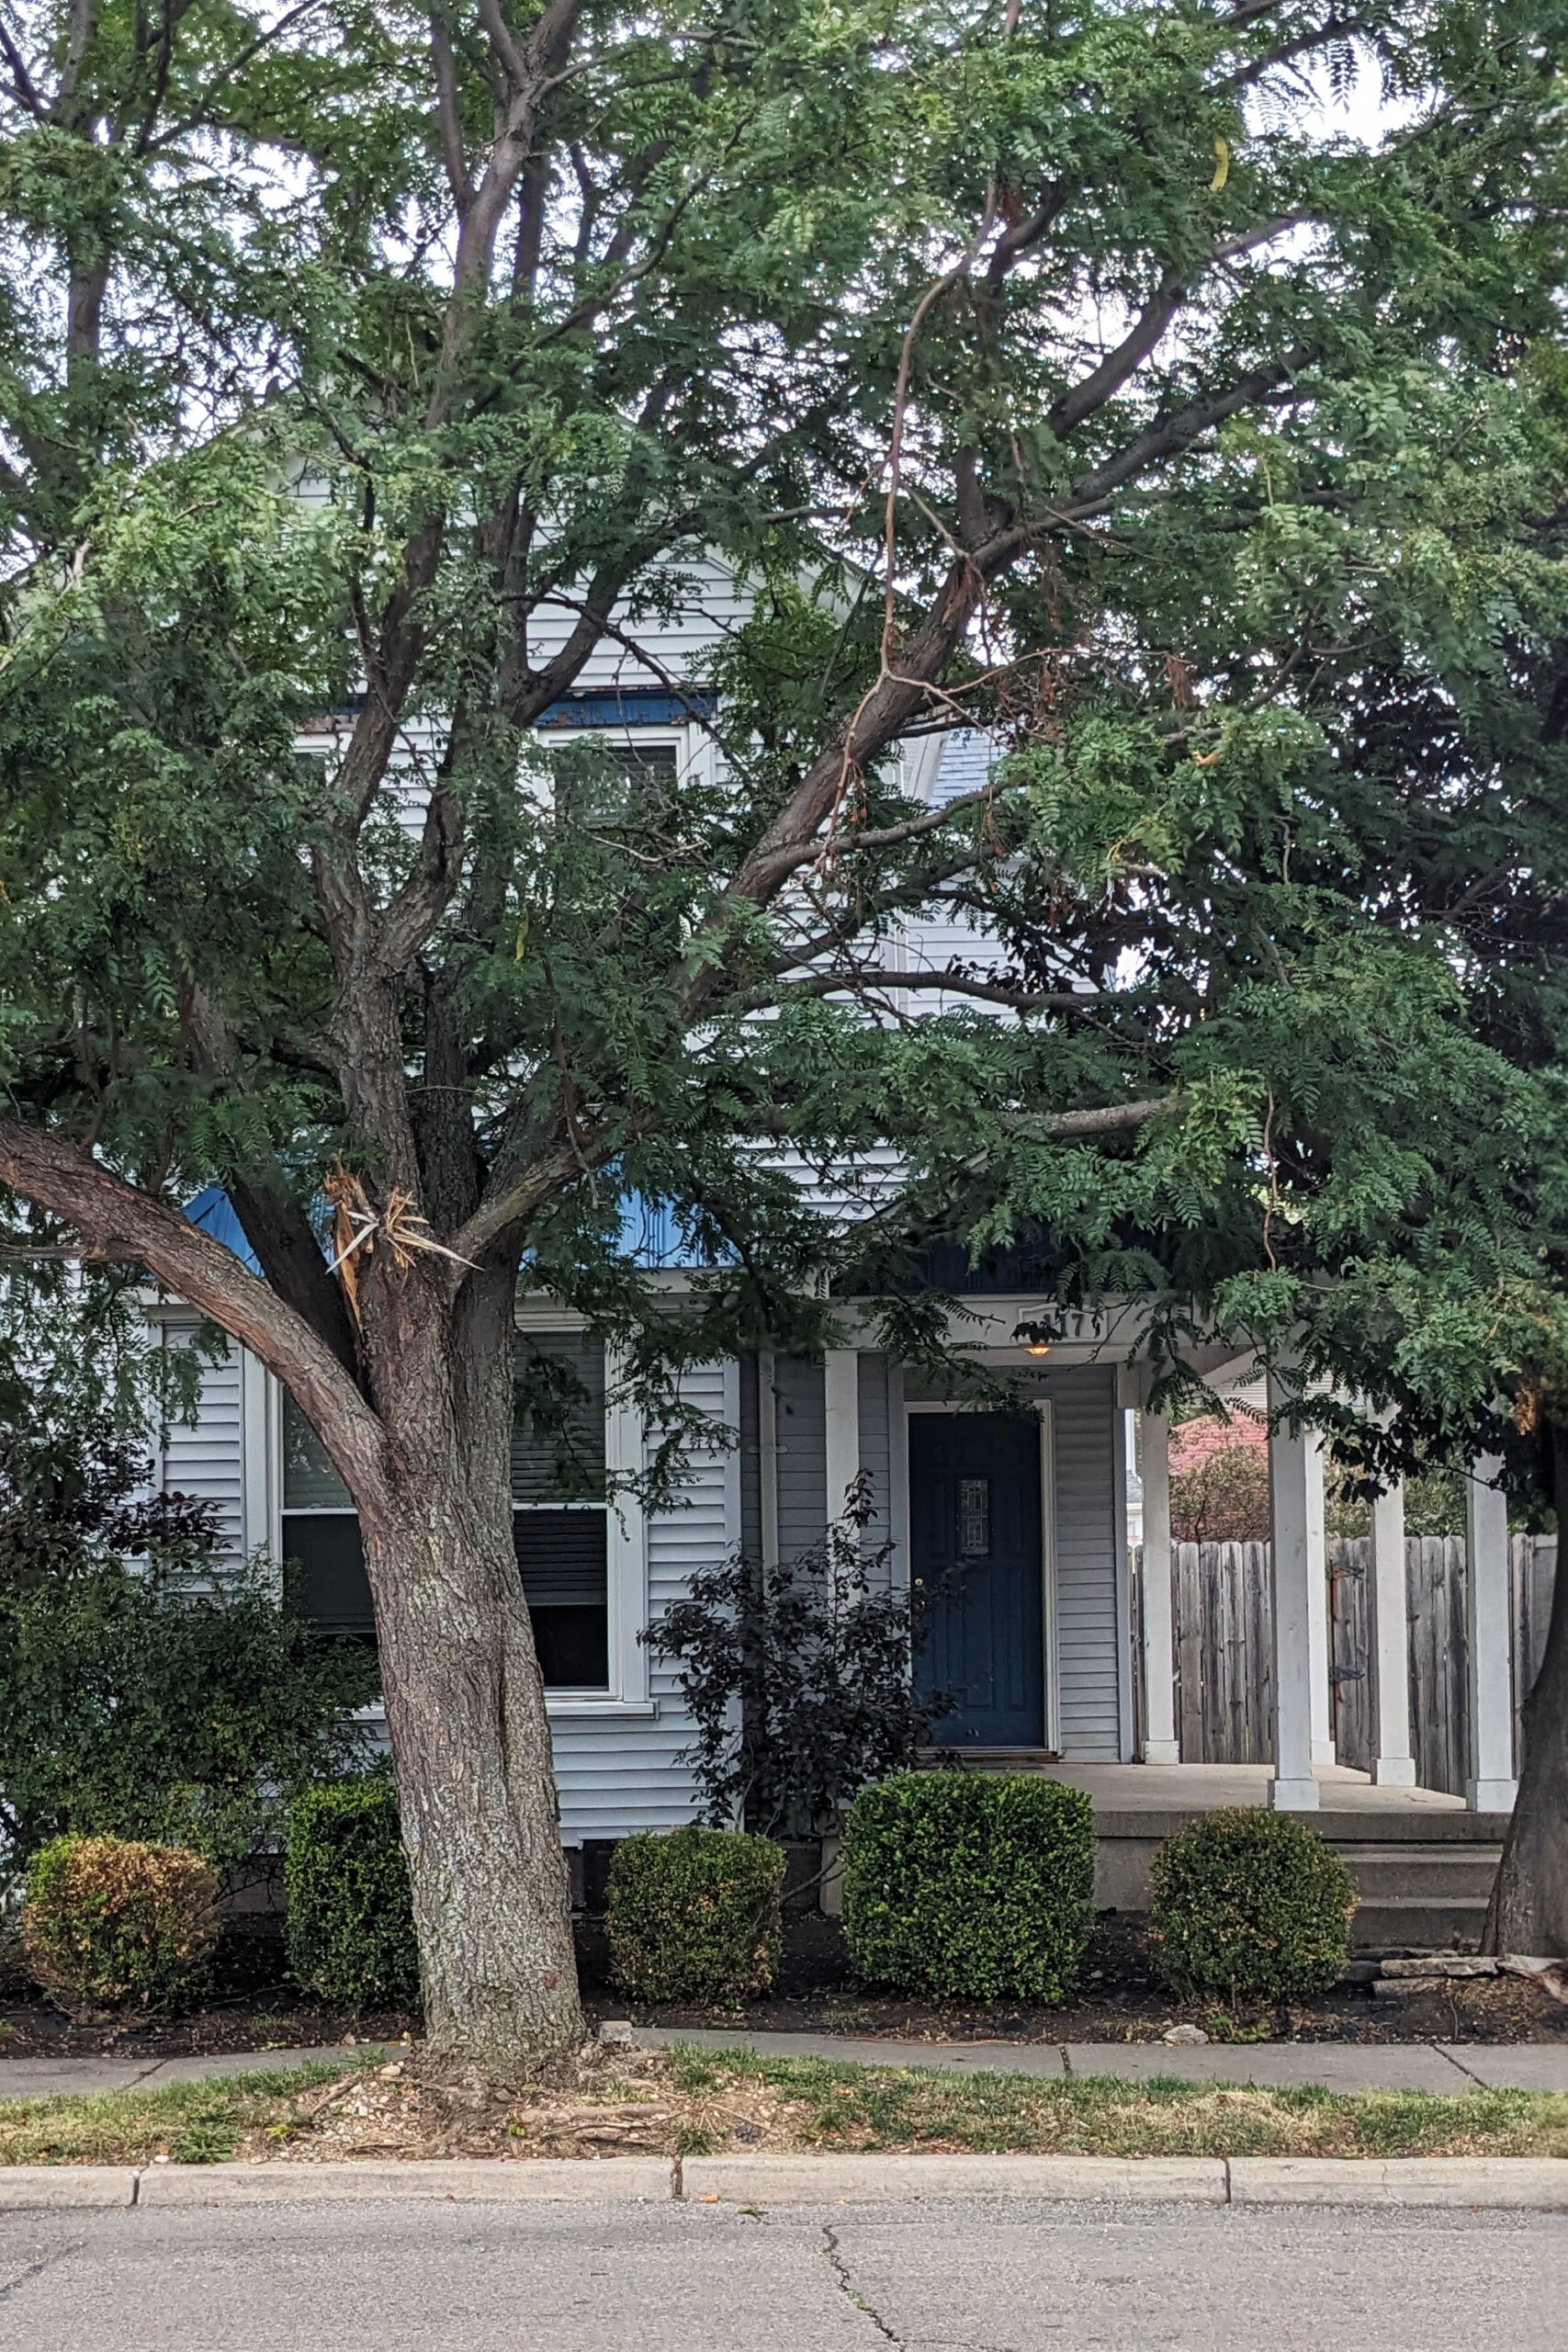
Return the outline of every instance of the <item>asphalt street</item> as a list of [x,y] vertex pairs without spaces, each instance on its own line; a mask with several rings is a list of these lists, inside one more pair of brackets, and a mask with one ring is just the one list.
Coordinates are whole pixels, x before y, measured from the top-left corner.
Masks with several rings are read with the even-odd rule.
[[88,2211],[0,2215],[0,2345],[33,2352],[1559,2352],[1568,2339],[1568,2216],[1550,2214],[1039,2205],[1009,2201],[748,2211],[704,2206],[291,2205],[246,2210]]

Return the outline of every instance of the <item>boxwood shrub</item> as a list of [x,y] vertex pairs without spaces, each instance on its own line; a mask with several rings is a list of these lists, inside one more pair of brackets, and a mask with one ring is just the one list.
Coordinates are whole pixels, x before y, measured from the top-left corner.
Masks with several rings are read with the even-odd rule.
[[843,1932],[852,1966],[864,1984],[942,1999],[1055,2004],[1070,1991],[1091,1928],[1095,1845],[1090,1801],[1084,1793],[1040,1775],[990,1775],[962,1770],[908,1772],[860,1792],[850,1809],[843,1843]]
[[412,2007],[419,1997],[418,1959],[407,1868],[400,1842],[395,1789],[389,1776],[377,1772],[317,1786],[298,1798],[290,1810],[286,1870],[288,1948],[291,1970],[301,1985],[351,2009]]
[[783,1848],[767,1838],[693,1826],[670,1835],[638,1834],[619,1842],[612,1861],[607,1890],[607,1930],[617,1981],[631,1996],[644,2002],[735,2001],[763,1993],[776,1973],[781,1948],[781,1897],[786,1858]]
[[62,1836],[49,1841],[34,1855],[27,1875],[21,1945],[32,1980],[72,2010],[82,2011],[132,2005],[158,2010],[181,2005],[202,1992],[218,1935],[216,1872],[201,1856],[182,1847],[100,1837]]
[[1229,2000],[1284,2003],[1317,1996],[1337,1983],[1346,1964],[1357,1890],[1349,1871],[1317,1833],[1288,1814],[1256,1808],[1232,1808],[1203,1815],[1161,1846],[1151,1870],[1151,1937],[1161,1972],[1171,1989],[1183,1996],[1223,1996]]

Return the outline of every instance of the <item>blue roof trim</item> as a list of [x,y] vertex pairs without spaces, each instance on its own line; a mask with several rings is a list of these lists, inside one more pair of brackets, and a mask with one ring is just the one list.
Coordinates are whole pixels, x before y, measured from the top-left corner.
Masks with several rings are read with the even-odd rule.
[[713,714],[716,696],[703,688],[680,693],[659,686],[628,686],[604,690],[588,690],[566,695],[547,707],[536,723],[539,728],[579,729],[680,724]]
[[186,1204],[184,1213],[187,1220],[230,1250],[252,1272],[261,1275],[261,1264],[247,1238],[238,1215],[224,1191],[219,1186],[208,1187]]

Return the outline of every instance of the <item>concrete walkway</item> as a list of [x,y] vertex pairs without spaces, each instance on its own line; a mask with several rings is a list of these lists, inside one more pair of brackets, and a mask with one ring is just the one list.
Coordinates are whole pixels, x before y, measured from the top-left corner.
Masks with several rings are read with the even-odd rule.
[[[1055,2081],[1108,2076],[1130,2082],[1172,2079],[1285,2088],[1319,2087],[1343,2092],[1404,2090],[1452,2095],[1481,2087],[1568,2093],[1568,2043],[1494,2045],[1427,2042],[1380,2044],[1286,2042],[1168,2046],[1160,2043],[1066,2044],[1003,2042],[933,2043],[800,2033],[752,2032],[738,2030],[637,2030],[635,2040],[645,2047],[693,2046],[715,2050],[743,2050],[772,2057],[818,2058],[880,2066],[933,2068],[955,2073],[1008,2072]],[[0,2059],[0,2101],[117,2091],[296,2067],[315,2061],[346,2063],[386,2054],[379,2045],[344,2045],[167,2059]]]
[[358,2057],[385,2054],[382,2045],[360,2043],[231,2052],[220,2055],[122,2058],[0,2058],[0,2101],[123,2091],[248,2074],[284,2071],[315,2062],[351,2063]]
[[773,2057],[819,2058],[882,2066],[911,2066],[969,2074],[990,2071],[1023,2074],[1052,2080],[1110,2076],[1132,2082],[1168,2079],[1292,2088],[1318,2086],[1337,2091],[1407,2090],[1452,2095],[1481,2087],[1514,2087],[1568,2094],[1568,2043],[1495,2045],[1436,2043],[1373,2044],[1287,2042],[1167,2046],[1161,2043],[928,2043],[811,2034],[639,2029],[635,2039],[649,2047],[685,2044],[708,2049],[741,2049]]

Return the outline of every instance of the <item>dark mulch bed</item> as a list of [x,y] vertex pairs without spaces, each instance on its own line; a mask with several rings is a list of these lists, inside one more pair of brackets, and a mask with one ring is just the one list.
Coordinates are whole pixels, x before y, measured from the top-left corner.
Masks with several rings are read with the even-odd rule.
[[[953,2041],[1088,2042],[1157,2041],[1171,2025],[1190,2021],[1218,2038],[1376,2042],[1568,2041],[1568,2008],[1534,1984],[1509,1977],[1455,1982],[1443,1991],[1394,2001],[1375,1996],[1370,1985],[1342,1986],[1309,2007],[1223,2018],[1206,2006],[1174,2003],[1156,1982],[1139,1920],[1108,1912],[1098,1920],[1078,1996],[1056,2009],[968,2007],[867,1995],[851,1980],[838,1923],[811,1913],[788,1915],[781,1978],[770,1996],[739,2009],[660,2007],[629,2009],[637,2023],[667,2027],[825,2032],[908,2041],[914,2046]],[[310,1999],[288,1982],[276,1934],[249,1931],[225,1937],[213,1996],[200,2011],[175,2018],[121,2018],[75,2024],[44,1998],[17,1986],[0,1987],[0,2097],[5,2058],[100,2054],[158,2057],[333,2044],[346,2040],[392,2041],[421,2030],[418,2017],[394,2012],[354,2015]],[[579,1921],[578,1942],[585,2005],[593,2020],[628,2016],[626,1998],[613,1988],[602,1921]]]
[[1535,1984],[1510,1977],[1455,1982],[1448,1991],[1394,2000],[1375,1996],[1370,1984],[1341,1986],[1308,2007],[1221,2018],[1208,2005],[1175,2003],[1155,1977],[1140,1919],[1108,1912],[1098,1918],[1077,1996],[1057,2009],[975,2008],[866,1994],[854,1987],[837,1922],[815,1916],[786,1917],[784,1965],[772,1995],[739,2010],[629,2007],[609,1984],[603,1932],[589,1941],[583,1971],[584,2000],[592,2018],[624,2017],[660,2027],[829,2032],[924,2042],[992,2041],[1052,2043],[1158,2041],[1171,2025],[1192,2022],[1219,2038],[1374,2042],[1568,2041],[1568,2008]]

